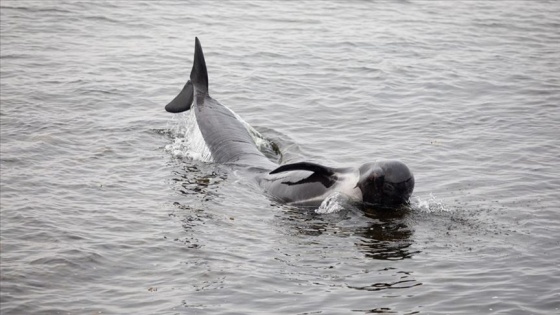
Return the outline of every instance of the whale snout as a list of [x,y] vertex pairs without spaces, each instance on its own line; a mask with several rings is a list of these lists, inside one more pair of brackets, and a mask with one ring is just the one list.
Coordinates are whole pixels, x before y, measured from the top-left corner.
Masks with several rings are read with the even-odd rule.
[[363,202],[368,204],[382,206],[396,206],[408,203],[414,188],[414,177],[412,173],[406,165],[399,161],[382,161],[378,162],[365,164],[360,167],[360,177],[358,186],[362,192]]
[[383,194],[381,204],[388,205],[397,205],[409,203],[409,199],[412,194],[414,186],[414,176],[410,176],[406,181],[398,183],[394,183],[386,182],[383,186]]

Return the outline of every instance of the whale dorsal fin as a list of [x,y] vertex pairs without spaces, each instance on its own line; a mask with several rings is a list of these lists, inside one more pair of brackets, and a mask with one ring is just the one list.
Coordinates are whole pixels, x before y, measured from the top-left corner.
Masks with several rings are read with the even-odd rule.
[[204,56],[200,42],[196,36],[195,41],[195,50],[192,70],[191,71],[190,78],[194,86],[196,95],[208,94],[208,80],[207,69]]
[[312,172],[318,174],[316,175],[331,176],[336,172],[332,168],[313,163],[309,162],[301,162],[297,163],[283,165],[270,172],[269,174],[273,174],[290,171],[299,170],[303,170]]
[[178,113],[186,111],[190,109],[193,102],[193,86],[190,80],[185,84],[182,90],[170,103],[165,106],[165,111],[173,113]]

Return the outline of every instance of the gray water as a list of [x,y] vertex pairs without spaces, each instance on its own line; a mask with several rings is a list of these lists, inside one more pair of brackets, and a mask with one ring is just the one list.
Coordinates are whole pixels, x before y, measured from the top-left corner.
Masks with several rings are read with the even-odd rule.
[[[369,313],[426,314],[560,314],[560,3],[555,1],[340,1],[230,2],[62,1],[1,1],[1,240],[1,314],[362,314]],[[169,115],[163,108],[181,89],[190,72],[195,35],[200,38],[206,54],[212,96],[232,109],[281,150],[281,162],[307,160],[334,166],[354,166],[380,158],[399,158],[412,169],[417,180],[411,210],[398,214],[371,213],[349,208],[326,214],[276,204],[233,169],[203,161],[183,143],[194,135],[186,131],[187,114]]]

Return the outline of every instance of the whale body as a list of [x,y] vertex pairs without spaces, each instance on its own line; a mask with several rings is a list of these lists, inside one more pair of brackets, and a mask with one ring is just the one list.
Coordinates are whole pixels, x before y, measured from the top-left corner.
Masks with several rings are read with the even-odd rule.
[[355,201],[376,206],[392,207],[408,203],[414,188],[414,175],[404,163],[394,160],[384,160],[367,163],[355,168],[336,168],[305,161],[290,164],[278,165],[267,158],[257,147],[247,129],[231,110],[221,104],[210,96],[208,88],[208,76],[205,59],[199,39],[196,37],[194,58],[190,78],[181,91],[165,108],[167,112],[178,113],[190,110],[194,111],[198,127],[215,163],[226,164],[249,170],[250,175],[269,197],[279,202],[305,206],[319,206],[321,202],[334,193],[341,193]]

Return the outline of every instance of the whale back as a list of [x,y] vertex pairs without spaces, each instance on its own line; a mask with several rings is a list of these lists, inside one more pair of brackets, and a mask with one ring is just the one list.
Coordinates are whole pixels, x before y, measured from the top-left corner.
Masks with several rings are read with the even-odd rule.
[[198,125],[202,135],[212,155],[213,160],[218,163],[232,163],[256,166],[266,166],[269,168],[276,166],[261,153],[256,146],[251,136],[243,125],[230,110],[206,94],[204,97],[195,97],[194,109]]

